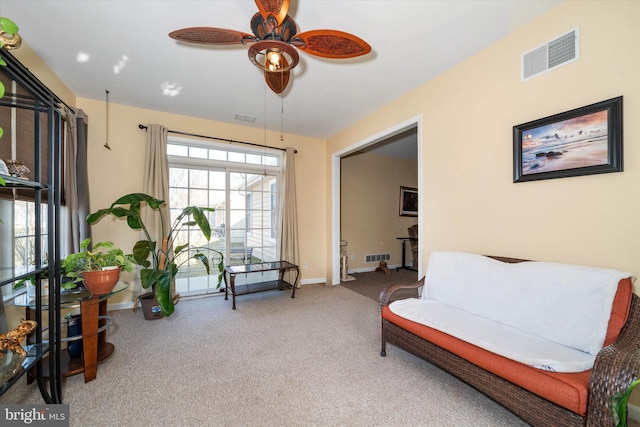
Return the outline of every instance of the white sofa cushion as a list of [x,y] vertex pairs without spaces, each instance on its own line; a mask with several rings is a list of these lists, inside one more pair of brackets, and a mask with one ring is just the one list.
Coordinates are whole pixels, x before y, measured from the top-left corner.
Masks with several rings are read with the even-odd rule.
[[632,275],[620,271],[582,266],[541,262],[504,263],[481,255],[458,252],[433,252],[429,261],[422,298],[435,301],[486,318],[574,349],[594,355],[603,347],[613,302],[619,281]]
[[507,325],[475,315],[465,311],[447,306],[436,301],[411,298],[393,302],[389,305],[389,309],[396,314],[412,321],[425,325],[502,356],[540,369],[558,372],[579,372],[593,368],[595,356],[542,338],[522,331]]

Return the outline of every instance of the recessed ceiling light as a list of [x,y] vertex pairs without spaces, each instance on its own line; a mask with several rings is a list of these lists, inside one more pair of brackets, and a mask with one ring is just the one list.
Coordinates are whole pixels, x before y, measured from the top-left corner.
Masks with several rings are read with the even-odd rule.
[[164,82],[161,86],[161,88],[163,95],[167,96],[172,97],[179,95],[183,87],[178,84],[179,83],[174,83]]
[[88,62],[90,58],[90,55],[86,53],[82,52],[79,52],[76,58],[77,62],[81,63]]

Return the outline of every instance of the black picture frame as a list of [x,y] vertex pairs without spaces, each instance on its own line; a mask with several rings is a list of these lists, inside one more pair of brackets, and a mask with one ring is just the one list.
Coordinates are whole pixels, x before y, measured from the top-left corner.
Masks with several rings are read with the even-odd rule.
[[418,192],[417,188],[400,186],[400,216],[418,216]]
[[519,125],[513,127],[513,183],[539,180],[597,174],[623,171],[622,95],[621,96]]

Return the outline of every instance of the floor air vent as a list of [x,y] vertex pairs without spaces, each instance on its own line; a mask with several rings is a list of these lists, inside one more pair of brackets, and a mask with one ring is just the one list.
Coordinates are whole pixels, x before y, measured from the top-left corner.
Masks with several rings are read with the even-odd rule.
[[576,28],[522,55],[521,80],[525,81],[556,68],[578,60],[580,56],[579,53],[579,28]]
[[377,263],[381,261],[388,261],[391,259],[391,255],[388,253],[386,254],[375,254],[365,255],[365,263]]

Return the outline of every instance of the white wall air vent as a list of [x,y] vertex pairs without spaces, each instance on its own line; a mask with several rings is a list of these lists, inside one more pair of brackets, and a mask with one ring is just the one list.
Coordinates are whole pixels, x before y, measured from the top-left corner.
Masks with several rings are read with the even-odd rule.
[[384,254],[375,254],[365,255],[365,263],[377,263],[381,261],[390,261],[392,256],[388,253]]
[[572,30],[532,50],[523,54],[521,60],[521,80],[525,81],[556,68],[576,61],[580,58],[579,39],[579,27]]

